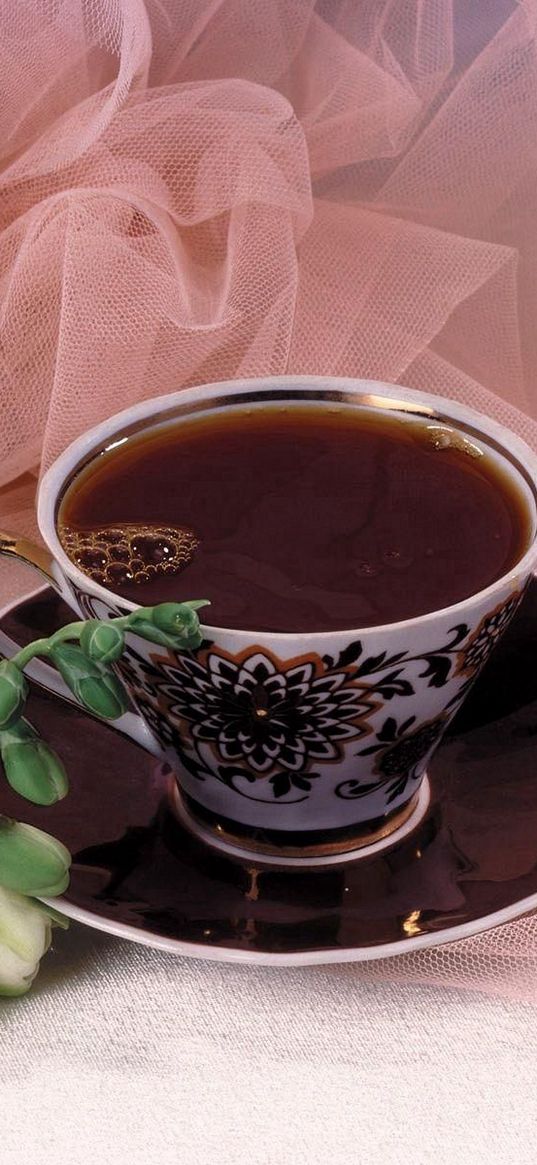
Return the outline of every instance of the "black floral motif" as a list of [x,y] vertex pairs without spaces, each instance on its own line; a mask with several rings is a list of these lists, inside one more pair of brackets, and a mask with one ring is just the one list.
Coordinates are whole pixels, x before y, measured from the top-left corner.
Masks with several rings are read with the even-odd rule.
[[259,777],[277,771],[304,772],[314,761],[335,762],[342,756],[342,745],[372,732],[368,720],[380,704],[372,698],[369,686],[355,682],[347,670],[326,671],[320,659],[312,654],[284,662],[267,651],[245,652],[235,657],[213,647],[207,650],[178,657],[176,662],[160,661],[167,680],[160,688],[171,718],[188,725],[195,744],[208,743],[219,760],[241,765]]
[[415,725],[416,720],[414,716],[398,725],[393,717],[388,717],[377,734],[377,743],[362,750],[358,755],[362,756],[378,754],[374,769],[380,780],[365,783],[358,780],[347,780],[336,787],[336,795],[344,799],[356,799],[378,790],[383,790],[387,805],[404,793],[411,782],[415,781],[421,776],[424,762],[440,738],[448,723],[449,716],[443,714],[438,717],[421,725],[412,732],[407,731]]
[[363,645],[359,639],[345,646],[336,659],[329,655],[323,655],[323,663],[327,669],[339,669],[353,665],[354,679],[366,679],[386,701],[396,696],[414,695],[414,687],[405,674],[408,663],[425,663],[425,669],[419,676],[427,678],[427,687],[442,687],[449,681],[457,654],[457,650],[469,633],[468,625],[461,622],[450,629],[447,641],[434,649],[416,655],[404,650],[390,655],[386,650],[377,655],[363,657]]
[[378,773],[387,778],[400,777],[416,770],[420,763],[429,753],[440,737],[446,725],[447,717],[441,716],[422,725],[413,732],[401,736],[391,745],[381,751],[377,759],[375,769]]
[[458,659],[456,671],[456,675],[473,675],[486,662],[516,611],[520,601],[521,595],[517,592],[487,615],[483,619],[464,647],[458,654]]
[[[216,771],[218,780],[246,799],[265,804],[273,799],[287,798],[286,804],[293,804],[307,799],[312,786],[312,782],[322,775],[318,772],[295,772],[288,770],[279,770],[264,780],[260,780],[258,775],[242,765],[238,767],[231,765],[219,765]],[[187,766],[188,771],[201,780],[212,773],[196,759],[198,754],[189,754]],[[289,794],[298,794],[289,799]]]
[[275,798],[280,798],[287,795],[293,790],[298,790],[307,794],[311,789],[311,782],[319,777],[320,773],[308,772],[307,777],[303,774],[284,771],[275,773],[269,780]]

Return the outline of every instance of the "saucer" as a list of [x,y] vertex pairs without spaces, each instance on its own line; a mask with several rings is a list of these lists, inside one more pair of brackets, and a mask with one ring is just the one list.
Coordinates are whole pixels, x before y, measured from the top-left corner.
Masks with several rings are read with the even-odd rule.
[[[49,808],[31,806],[0,782],[0,811],[29,822],[58,836],[74,854],[70,889],[53,903],[68,916],[107,932],[179,954],[219,960],[295,965],[381,958],[466,937],[537,908],[537,586],[534,582],[513,622],[429,767],[429,805],[413,831],[379,852],[361,854],[342,864],[287,869],[213,848],[171,811],[171,771],[115,730],[33,683],[28,716],[46,739],[63,756],[72,786],[67,799]],[[0,628],[20,644],[50,633],[73,616],[48,587],[3,612]]]

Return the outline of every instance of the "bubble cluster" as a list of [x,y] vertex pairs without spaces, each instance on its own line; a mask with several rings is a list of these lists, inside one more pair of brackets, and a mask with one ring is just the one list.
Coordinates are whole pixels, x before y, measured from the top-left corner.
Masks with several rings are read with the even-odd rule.
[[62,545],[69,557],[87,576],[100,585],[116,588],[126,583],[144,584],[157,576],[180,573],[190,562],[200,541],[191,530],[179,527],[133,524],[122,526],[101,527],[97,530],[75,530],[64,525],[58,530]]

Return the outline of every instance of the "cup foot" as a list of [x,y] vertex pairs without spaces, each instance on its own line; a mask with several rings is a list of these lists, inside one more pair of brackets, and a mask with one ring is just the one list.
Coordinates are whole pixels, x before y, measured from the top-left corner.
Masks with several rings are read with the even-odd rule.
[[251,831],[248,836],[239,832],[240,827],[225,820],[218,821],[213,814],[207,814],[191,799],[182,794],[174,780],[171,790],[172,809],[179,821],[197,837],[218,850],[241,859],[250,858],[260,864],[300,867],[334,865],[372,856],[400,842],[421,823],[430,805],[430,786],[426,775],[418,790],[408,802],[376,822],[362,824],[351,829],[326,831],[322,840],[303,844],[296,844],[296,834],[292,835],[294,844],[277,843],[263,835],[262,831]]

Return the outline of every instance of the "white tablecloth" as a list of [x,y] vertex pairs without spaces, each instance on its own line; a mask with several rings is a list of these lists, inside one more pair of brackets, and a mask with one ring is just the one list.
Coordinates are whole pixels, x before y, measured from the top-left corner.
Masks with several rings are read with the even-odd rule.
[[1,1165],[275,1165],[386,1165],[467,1162],[478,1165],[536,1165],[537,1124],[535,1099],[537,1012],[533,1007],[454,990],[364,982],[358,965],[278,969],[226,965],[176,958],[74,926],[55,937],[55,952],[47,958],[32,994],[22,1000],[0,1001],[1,1045]]

